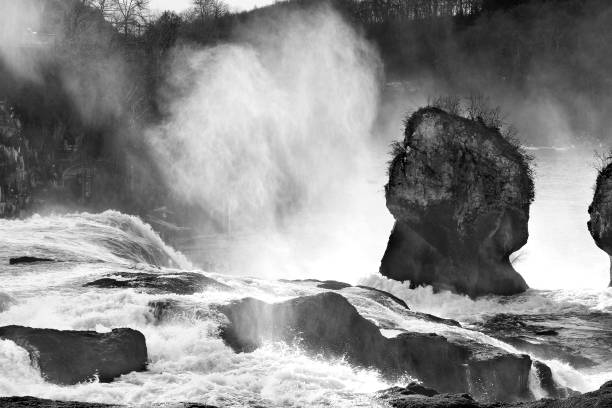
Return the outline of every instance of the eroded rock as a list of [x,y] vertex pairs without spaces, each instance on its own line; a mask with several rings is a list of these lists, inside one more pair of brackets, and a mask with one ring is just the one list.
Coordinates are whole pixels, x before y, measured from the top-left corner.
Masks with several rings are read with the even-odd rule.
[[170,293],[188,295],[203,291],[205,288],[212,287],[220,289],[229,289],[229,287],[217,281],[202,274],[193,272],[187,272],[164,274],[119,272],[86,284],[84,286],[103,288],[135,288],[148,289],[155,292]]
[[508,257],[527,243],[529,208],[534,196],[534,189],[528,161],[518,148],[506,140],[497,129],[489,128],[482,123],[455,116],[436,108],[424,108],[413,114],[407,122],[404,141],[396,150],[389,169],[389,181],[386,187],[387,206],[396,221],[381,263],[380,272],[387,277],[401,281],[410,281],[412,286],[431,285],[437,290],[447,290],[472,296],[489,294],[508,295],[522,292],[528,288],[525,281],[512,267]]
[[281,303],[269,304],[249,297],[218,308],[227,317],[228,321],[221,329],[221,335],[225,342],[237,352],[250,352],[267,340],[294,342],[314,353],[337,357],[344,357],[354,365],[378,368],[384,376],[396,380],[407,373],[423,381],[423,385],[447,392],[466,392],[470,389],[477,398],[489,400],[517,400],[529,398],[528,378],[532,360],[526,355],[509,354],[490,346],[468,342],[456,342],[435,334],[413,333],[404,333],[389,339],[383,336],[376,325],[363,317],[344,297],[334,292],[326,292],[315,295],[295,298]]
[[590,215],[590,219],[587,224],[589,231],[597,246],[607,253],[610,257],[611,264],[610,273],[610,281],[609,286],[612,286],[612,162],[599,172],[596,183],[595,192],[592,204],[589,207],[588,211]]
[[18,326],[0,327],[0,339],[10,340],[28,351],[31,359],[40,370],[42,375],[49,381],[57,384],[70,385],[90,380],[97,376],[101,382],[110,382],[115,378],[133,371],[145,371],[147,362],[147,349],[144,335],[138,331],[127,328],[119,328],[107,333],[99,333],[92,331],[63,331],[51,329],[42,329]]
[[0,405],[4,408],[120,408],[120,405],[111,405],[94,403],[71,401],[61,401],[38,398],[28,396],[16,396],[12,397],[0,397]]
[[11,265],[26,264],[36,263],[51,262],[55,262],[55,260],[47,258],[43,258],[30,256],[22,256],[20,257],[13,257],[9,259],[9,264]]
[[410,386],[405,388],[395,387],[379,392],[378,397],[393,408],[572,408],[576,407],[587,408],[612,407],[612,380],[600,386],[599,390],[560,399],[543,399],[536,401],[511,403],[497,402],[491,403],[475,401],[469,394],[439,394],[427,395]]

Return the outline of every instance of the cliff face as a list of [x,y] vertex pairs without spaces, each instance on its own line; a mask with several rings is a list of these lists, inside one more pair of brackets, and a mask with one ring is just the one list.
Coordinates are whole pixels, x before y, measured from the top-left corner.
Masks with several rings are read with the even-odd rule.
[[19,216],[22,210],[29,204],[30,198],[30,178],[26,166],[27,159],[26,156],[29,151],[27,143],[20,137],[21,129],[21,125],[19,121],[13,117],[6,104],[0,101],[0,217],[12,217]]
[[529,207],[534,195],[529,165],[519,149],[502,137],[497,129],[489,128],[482,123],[455,116],[436,108],[424,108],[414,113],[407,122],[403,144],[397,148],[389,170],[389,181],[386,187],[387,207],[396,220],[380,269],[383,275],[401,281],[409,280],[412,286],[431,285],[438,290],[448,290],[473,296],[488,294],[508,295],[524,291],[527,287],[525,281],[510,265],[509,256],[527,242],[528,232]]
[[[612,263],[612,162],[599,173],[596,183],[596,187],[593,201],[589,208],[590,219],[587,224],[589,230],[597,246],[606,252],[610,257]],[[611,266],[611,277],[610,286],[612,286],[612,264]]]

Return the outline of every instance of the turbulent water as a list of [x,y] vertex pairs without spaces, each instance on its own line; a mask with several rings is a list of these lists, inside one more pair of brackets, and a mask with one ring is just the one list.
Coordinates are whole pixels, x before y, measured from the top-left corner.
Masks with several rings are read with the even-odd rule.
[[[73,386],[56,386],[44,381],[37,369],[32,367],[27,353],[10,341],[0,341],[0,395],[31,395],[47,398],[130,404],[194,401],[223,406],[263,405],[268,406],[378,406],[371,393],[389,386],[375,370],[356,369],[342,359],[330,360],[307,355],[294,345],[272,343],[250,353],[235,354],[218,336],[219,317],[210,306],[249,296],[272,302],[323,291],[311,284],[206,272],[201,272],[229,286],[231,290],[208,289],[193,295],[148,294],[132,289],[98,289],[82,285],[105,275],[120,272],[172,273],[178,271],[199,271],[185,256],[166,245],[152,229],[138,218],[111,211],[98,214],[79,214],[0,221],[0,326],[12,324],[50,328],[107,331],[115,327],[130,327],[142,331],[146,338],[150,361],[147,372],[124,375],[113,383],[90,382]],[[553,370],[554,378],[561,384],[583,392],[595,389],[612,377],[612,293],[601,281],[607,271],[607,257],[598,250],[584,231],[585,212],[595,172],[588,163],[577,171],[567,170],[563,152],[537,152],[539,196],[532,211],[532,239],[517,266],[534,289],[515,297],[470,299],[447,293],[433,294],[430,288],[409,289],[407,285],[385,279],[375,274],[362,278],[361,283],[389,291],[405,300],[412,309],[458,320],[465,328],[460,328],[409,318],[393,307],[374,302],[356,288],[343,289],[342,294],[366,317],[385,329],[383,333],[390,337],[403,330],[439,333],[449,337],[463,337],[494,345],[511,352],[523,351],[479,332],[479,325],[489,316],[499,313],[519,314],[524,321],[559,329],[558,341],[565,343],[591,362],[577,368],[562,359],[543,359]],[[181,312],[162,322],[157,322],[150,306],[150,301],[173,298],[183,305]],[[8,257],[26,255],[55,259],[61,262],[9,266]],[[536,336],[529,341],[545,343],[550,339]],[[545,396],[534,383],[532,390],[536,396]],[[577,159],[567,152],[567,157],[582,163],[587,156]],[[550,225],[552,229],[547,235],[544,225]],[[408,373],[401,383],[412,380]],[[568,178],[572,186],[565,188]]]

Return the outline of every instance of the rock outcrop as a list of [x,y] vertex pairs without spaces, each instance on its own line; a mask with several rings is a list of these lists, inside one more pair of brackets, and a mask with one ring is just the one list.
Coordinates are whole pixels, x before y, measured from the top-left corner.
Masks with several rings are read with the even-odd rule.
[[22,256],[18,257],[13,257],[9,259],[9,265],[28,264],[36,263],[51,262],[56,262],[52,259],[46,258],[42,258],[30,256]]
[[[0,397],[0,406],[4,408],[130,408],[125,405],[91,403],[87,402],[69,401],[61,401],[44,399],[27,396],[25,397]],[[217,407],[205,404],[185,402],[187,403],[174,403],[170,404],[164,403],[158,403],[146,405],[151,408],[217,408]]]
[[219,310],[227,316],[228,321],[221,329],[221,335],[225,342],[237,352],[250,352],[267,340],[291,342],[299,342],[300,346],[314,353],[336,357],[344,357],[354,365],[377,368],[386,378],[397,379],[408,374],[420,379],[424,385],[446,392],[471,392],[478,399],[509,401],[527,399],[531,396],[528,384],[531,361],[527,355],[516,355],[507,353],[493,347],[468,341],[457,342],[435,334],[417,333],[403,333],[394,338],[385,338],[376,325],[363,317],[358,312],[344,297],[334,292],[326,292],[315,295],[296,298],[281,303],[271,304],[250,298],[219,306]]
[[40,370],[45,379],[51,382],[64,385],[70,385],[90,380],[97,376],[101,382],[110,382],[115,378],[133,371],[145,371],[147,362],[147,350],[144,335],[138,331],[127,328],[114,329],[107,333],[99,333],[91,331],[63,331],[51,329],[42,329],[17,326],[0,327],[0,339],[10,340],[28,351],[31,359]]
[[61,401],[38,398],[28,396],[20,397],[14,396],[16,397],[0,397],[0,406],[4,408],[118,408],[123,407],[120,405],[111,405],[94,403],[71,401]]
[[611,262],[610,277],[610,286],[612,286],[612,162],[600,171],[597,178],[595,192],[592,204],[589,207],[588,211],[590,215],[590,219],[587,224],[589,230],[597,246],[607,253],[610,257]]
[[497,129],[487,127],[483,123],[452,115],[436,108],[424,108],[414,113],[406,122],[405,139],[401,145],[396,146],[389,170],[389,181],[386,187],[386,204],[396,221],[381,263],[380,272],[387,277],[402,281],[410,281],[411,286],[431,285],[437,290],[448,290],[474,297],[487,294],[509,295],[519,293],[527,289],[525,281],[513,268],[509,260],[510,255],[527,243],[529,208],[534,196],[534,188],[528,160],[518,147],[506,140]]
[[587,408],[612,407],[612,380],[601,386],[599,390],[562,399],[543,399],[536,401],[513,403],[487,403],[477,402],[469,394],[440,394],[430,389],[424,389],[415,384],[411,384],[405,388],[395,387],[379,392],[378,397],[393,408],[572,408],[576,407]]
[[202,274],[194,272],[185,272],[166,274],[140,273],[119,272],[117,273],[83,285],[87,287],[110,288],[130,288],[145,289],[157,293],[170,293],[188,295],[200,292],[209,287],[215,287],[219,289],[229,289],[229,287],[217,281]]
[[[584,339],[576,339],[571,329],[567,331],[562,325],[567,324],[562,316],[523,315],[505,314],[495,315],[476,325],[477,330],[511,345],[540,359],[564,361],[577,368],[591,367],[597,364],[582,353],[585,351],[592,351],[596,349],[597,345],[586,346]],[[607,339],[598,337],[597,341],[605,352],[609,350],[606,345]],[[571,319],[575,321],[582,320],[583,316],[572,314]],[[546,325],[541,325],[538,321],[547,321]],[[559,325],[551,326],[551,322],[555,322]],[[588,324],[589,320],[585,320],[583,324]]]

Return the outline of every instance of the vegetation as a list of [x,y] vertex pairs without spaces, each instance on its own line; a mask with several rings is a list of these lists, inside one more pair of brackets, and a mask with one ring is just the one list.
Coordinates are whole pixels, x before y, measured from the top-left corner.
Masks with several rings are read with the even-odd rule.
[[142,123],[154,123],[164,118],[157,98],[175,45],[208,46],[231,40],[235,28],[252,19],[328,1],[374,43],[381,53],[388,79],[419,83],[425,78],[436,84],[435,92],[451,95],[473,95],[466,98],[450,97],[434,100],[431,104],[500,129],[511,140],[517,131],[508,125],[498,109],[486,109],[490,104],[483,92],[505,107],[521,105],[527,95],[544,95],[560,109],[575,133],[585,134],[592,140],[608,142],[612,119],[607,113],[612,104],[612,83],[609,79],[612,63],[608,47],[612,40],[612,2],[600,0],[292,0],[245,12],[233,13],[222,0],[194,0],[191,8],[180,15],[170,11],[152,15],[148,0],[32,0],[44,16],[37,30],[37,41],[52,49],[37,70],[35,80],[0,63],[0,100],[6,101],[21,124],[22,133],[32,154],[24,159],[35,167],[36,183],[42,190],[76,164],[96,163],[97,179],[114,186],[95,200],[103,206],[105,199],[133,211],[158,206],[167,199],[156,185],[155,166],[145,160],[133,161],[147,149],[129,134],[140,131]]

